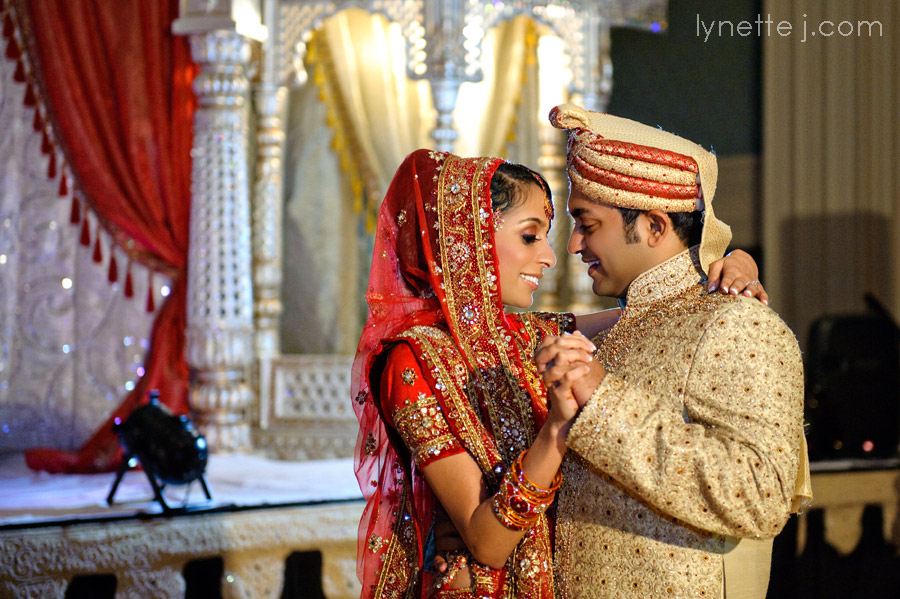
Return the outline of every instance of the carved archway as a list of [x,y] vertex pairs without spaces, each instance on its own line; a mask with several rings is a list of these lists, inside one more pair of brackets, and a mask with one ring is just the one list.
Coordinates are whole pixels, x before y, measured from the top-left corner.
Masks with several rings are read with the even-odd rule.
[[[219,182],[194,196],[198,215],[213,215],[230,201],[243,207],[243,197],[233,186],[244,187],[251,198],[248,221],[239,223],[240,231],[210,236],[210,223],[192,222],[192,252],[201,252],[205,243],[229,247],[230,256],[206,255],[204,268],[216,268],[216,260],[232,260],[235,265],[219,268],[241,288],[248,278],[242,265],[251,264],[252,306],[232,306],[231,313],[242,316],[225,323],[189,318],[189,362],[201,377],[194,396],[200,403],[201,421],[223,449],[243,448],[253,405],[256,443],[284,457],[327,457],[351,447],[356,433],[345,422],[354,418],[346,403],[349,392],[349,358],[337,356],[281,356],[278,334],[281,311],[284,141],[284,111],[288,87],[305,82],[304,58],[312,32],[327,18],[347,8],[362,8],[401,25],[407,49],[407,76],[429,81],[437,116],[431,135],[437,149],[452,150],[457,136],[452,115],[461,83],[481,79],[481,43],[487,30],[501,22],[525,14],[563,39],[571,77],[568,91],[571,100],[595,110],[605,109],[612,87],[612,67],[609,57],[610,27],[629,26],[658,30],[665,27],[666,0],[603,0],[488,2],[463,0],[222,0],[213,3],[187,0],[177,30],[191,36],[195,57],[202,69],[200,80],[223,83],[198,87],[199,102],[213,111],[201,114],[198,154],[222,159],[194,162],[194,181]],[[247,50],[253,38],[260,40],[259,71],[251,90],[256,123],[255,177],[251,177],[247,143],[227,155],[215,143],[220,125],[249,134],[249,114],[238,107],[246,100],[253,63]],[[565,197],[564,148],[558,131],[542,132],[539,165],[559,198]],[[316,439],[309,450],[300,447],[307,416],[316,422],[315,433],[333,441],[336,433],[346,441],[323,449],[325,455],[316,455]],[[593,296],[574,288],[547,292],[542,308],[554,308],[562,290],[567,293],[570,309]],[[188,314],[214,314],[218,298],[205,297]],[[321,404],[323,412],[296,410],[303,389],[315,389],[306,406]],[[252,314],[252,330],[247,331],[245,314]],[[194,228],[203,233],[202,239],[193,239]],[[215,434],[218,428],[238,433]]]

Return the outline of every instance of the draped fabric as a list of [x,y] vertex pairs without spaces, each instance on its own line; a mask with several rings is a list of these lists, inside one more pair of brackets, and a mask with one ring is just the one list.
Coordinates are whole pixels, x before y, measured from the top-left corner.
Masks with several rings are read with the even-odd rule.
[[[800,44],[796,37],[762,36],[763,75],[762,188],[761,222],[764,257],[763,278],[776,308],[806,346],[811,324],[821,316],[860,313],[872,310],[865,294],[869,294],[900,322],[900,170],[896,167],[900,151],[900,137],[896,133],[900,117],[900,34],[900,2],[823,2],[803,0],[788,3],[766,0],[762,10],[774,20],[808,24],[809,31]],[[821,23],[825,33],[840,26],[841,35],[813,35]],[[856,25],[848,35],[848,25]]]
[[284,250],[282,296],[285,317],[280,318],[281,351],[286,354],[353,354],[364,317],[365,272],[371,256],[371,245],[353,205],[353,194],[348,177],[342,175],[339,157],[332,148],[332,134],[327,125],[327,106],[317,98],[318,91],[312,84],[289,92],[287,106],[284,187],[285,194],[284,219]]
[[178,2],[145,2],[141,0],[48,0],[40,2],[14,1],[37,85],[53,125],[53,131],[77,186],[116,242],[133,259],[173,277],[172,289],[154,323],[144,376],[115,412],[77,453],[39,447],[26,453],[29,467],[51,471],[84,472],[114,470],[122,457],[111,423],[127,417],[153,387],[161,390],[161,400],[177,413],[187,412],[188,369],[184,357],[186,282],[184,274],[188,249],[193,98],[191,85],[195,71],[186,40],[172,35],[171,24],[178,14]]
[[[429,134],[435,120],[430,88],[425,81],[410,81],[406,74],[405,44],[398,26],[389,24],[381,17],[368,14],[360,10],[346,10],[325,21],[317,35],[319,48],[327,44],[327,54],[310,58],[325,67],[317,83],[332,86],[325,99],[336,107],[329,119],[331,125],[347,143],[347,151],[353,153],[364,176],[373,178],[363,184],[376,210],[396,168],[406,155],[418,147],[431,145]],[[461,84],[454,119],[458,131],[457,154],[467,156],[505,154],[505,144],[515,124],[515,111],[520,98],[529,47],[525,38],[533,23],[523,16],[500,24],[486,35],[483,45],[483,81]]]
[[[98,225],[95,213],[79,214],[94,235],[93,248],[80,244],[81,226],[71,225],[72,206],[84,207],[82,199],[74,194],[60,154],[55,156],[59,174],[54,180],[47,176],[52,156],[42,151],[43,119],[35,116],[46,112],[23,101],[28,95],[28,83],[14,80],[18,60],[0,60],[0,184],[0,412],[0,453],[21,452],[38,444],[72,450],[79,448],[133,387],[142,372],[154,312],[148,312],[144,301],[151,281],[145,266],[131,263],[134,297],[125,297],[121,284],[109,284],[107,266],[127,264],[127,256]],[[171,281],[155,272],[152,282],[157,297]],[[99,246],[101,263],[94,260]]]
[[[405,41],[398,26],[389,24],[382,16],[371,15],[360,9],[341,11],[325,21],[310,43],[309,66],[313,71],[313,80],[320,91],[320,99],[328,106],[328,123],[333,140],[333,147],[341,159],[343,172],[357,188],[353,190],[358,211],[366,204],[370,228],[395,168],[408,153],[419,147],[428,145],[428,129],[435,118],[427,81],[410,81],[406,75]],[[360,182],[353,183],[358,174]]]
[[[534,22],[524,15],[499,24],[486,35],[482,50],[483,80],[478,82],[468,82],[461,85],[457,106],[454,112],[454,120],[461,135],[454,150],[461,155],[472,156],[479,155],[508,156],[508,143],[514,139],[518,116],[517,109],[527,94],[535,92],[538,87],[536,78],[529,79],[526,74],[534,55],[536,39]],[[536,111],[526,119],[526,126],[536,130],[536,124],[546,119],[546,115],[538,115]]]
[[[546,177],[553,178],[546,165],[540,165],[541,148],[541,128],[552,128],[545,117],[556,104],[545,106],[544,101],[548,96],[561,103],[567,98],[563,85],[554,86],[556,79],[547,78],[547,71],[552,68],[557,73],[562,60],[562,55],[551,64],[542,64],[541,44],[546,45],[547,40],[559,40],[559,38],[548,36],[540,37],[537,26],[533,21],[524,20],[525,29],[524,62],[521,79],[516,90],[519,94],[514,105],[511,126],[504,140],[504,145],[498,152],[509,160],[520,164],[531,165]],[[558,189],[551,188],[559,214]],[[559,220],[552,229],[554,233],[560,224]],[[560,142],[558,146],[564,150],[564,144]]]
[[[288,106],[285,188],[286,256],[284,279],[285,313],[296,314],[296,319],[282,319],[282,349],[287,353],[353,353],[364,316],[364,283],[372,248],[370,234],[382,198],[397,167],[413,149],[435,145],[429,134],[436,118],[428,83],[407,78],[405,45],[399,25],[359,9],[347,9],[324,21],[310,43],[306,66],[310,83],[290,94]],[[487,33],[483,46],[484,81],[462,84],[454,117],[460,137],[457,141],[458,155],[507,155],[507,144],[524,130],[532,136],[538,107],[527,100],[537,88],[537,77],[525,77],[528,57],[534,53],[534,44],[523,43],[535,25],[522,17],[502,23]],[[517,161],[535,168],[533,136],[521,140],[533,153],[517,154]],[[311,324],[313,334],[294,326],[298,319]],[[370,231],[356,224],[361,219]],[[330,175],[340,169],[341,177]]]

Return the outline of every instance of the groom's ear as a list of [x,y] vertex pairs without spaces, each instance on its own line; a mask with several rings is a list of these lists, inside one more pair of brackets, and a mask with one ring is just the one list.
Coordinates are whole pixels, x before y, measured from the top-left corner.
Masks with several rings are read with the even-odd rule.
[[657,247],[669,233],[673,232],[672,222],[668,215],[662,211],[655,208],[644,213],[646,230],[645,230],[647,242],[650,247]]

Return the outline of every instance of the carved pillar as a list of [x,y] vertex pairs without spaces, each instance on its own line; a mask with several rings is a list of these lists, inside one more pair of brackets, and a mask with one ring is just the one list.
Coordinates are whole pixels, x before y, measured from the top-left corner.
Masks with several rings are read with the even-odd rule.
[[[585,41],[582,46],[582,56],[573,58],[576,72],[580,67],[583,76],[575,78],[581,85],[572,91],[571,101],[590,110],[601,112],[606,110],[612,91],[612,63],[610,57],[610,24],[599,15],[596,8],[588,10],[581,27],[581,34]],[[592,280],[586,275],[586,268],[578,255],[568,255],[567,276],[569,295],[567,309],[577,314],[597,310],[600,305],[598,298],[592,291]]]
[[539,306],[539,310],[558,311],[569,302],[568,286],[566,282],[568,273],[567,244],[572,225],[566,213],[568,194],[568,180],[566,170],[566,137],[564,132],[555,128],[544,119],[539,125],[540,154],[537,161],[538,168],[547,180],[552,194],[555,213],[554,223],[550,231],[550,241],[557,258],[557,267],[549,271],[550,275],[543,284]]
[[263,362],[280,355],[279,321],[283,308],[281,297],[283,264],[282,259],[283,217],[283,156],[285,139],[284,122],[287,88],[279,85],[281,76],[279,65],[282,58],[277,41],[280,37],[278,5],[277,0],[265,0],[262,7],[265,21],[268,26],[268,37],[263,41],[260,82],[255,89],[254,103],[257,119],[256,144],[256,177],[253,188],[252,207],[252,242],[255,328],[254,337],[256,357]]
[[453,152],[455,142],[458,137],[458,133],[455,128],[453,116],[461,81],[451,78],[433,78],[430,83],[434,105],[437,112],[435,126],[429,135],[435,142],[435,150],[447,152]]
[[66,579],[55,579],[53,580],[41,580],[34,582],[30,582],[19,583],[15,581],[0,581],[0,597],[12,599],[55,598],[64,598],[68,582]]
[[194,117],[194,136],[188,284],[186,346],[187,361],[195,373],[191,396],[198,423],[212,450],[242,450],[250,446],[248,409],[253,399],[249,378],[253,357],[253,306],[251,282],[251,228],[248,180],[248,70],[251,54],[250,40],[234,31],[190,32],[191,55],[202,68],[194,83],[199,105]]
[[567,309],[570,301],[568,278],[569,264],[567,245],[571,230],[571,221],[566,212],[569,188],[566,167],[566,133],[551,126],[548,116],[554,107],[566,101],[569,72],[561,68],[567,54],[564,40],[566,36],[546,36],[539,39],[537,48],[539,89],[538,113],[537,117],[539,153],[536,164],[539,170],[546,178],[552,193],[556,217],[550,231],[550,241],[557,258],[557,266],[546,274],[538,302],[538,310],[561,311]]
[[356,597],[360,594],[356,589],[360,586],[356,573],[357,561],[356,550],[356,544],[342,541],[321,548],[322,556],[322,589],[325,597]]
[[131,570],[117,575],[116,599],[145,599],[149,597],[159,597],[172,598],[183,597],[186,590],[186,583],[181,572],[183,565],[167,565],[151,570]]
[[255,105],[258,118],[256,180],[254,186],[252,216],[252,243],[255,332],[255,350],[257,359],[266,359],[276,357],[280,354],[279,333],[279,319],[283,308],[281,300],[282,274],[283,189],[282,160],[285,137],[283,126],[283,112],[287,92],[286,88],[266,83],[257,87],[255,94]]
[[599,14],[598,9],[594,7],[586,11],[579,31],[583,40],[581,46],[581,56],[573,58],[575,70],[580,71],[575,78],[579,85],[573,92],[573,97],[577,95],[578,103],[588,109],[601,112],[605,111],[611,97],[613,68],[610,56],[610,23]]

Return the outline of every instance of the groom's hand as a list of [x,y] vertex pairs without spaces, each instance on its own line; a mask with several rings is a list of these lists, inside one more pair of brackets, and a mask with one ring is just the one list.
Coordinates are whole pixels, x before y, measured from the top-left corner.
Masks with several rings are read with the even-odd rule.
[[[580,407],[587,403],[595,388],[601,383],[607,371],[592,357],[596,347],[578,331],[574,334],[545,338],[535,351],[535,359],[539,373],[543,376],[544,383],[551,395],[553,390],[560,385],[565,377],[567,392],[571,386],[571,392]],[[583,370],[585,366],[589,369],[579,373],[574,380],[570,371],[577,369]]]

